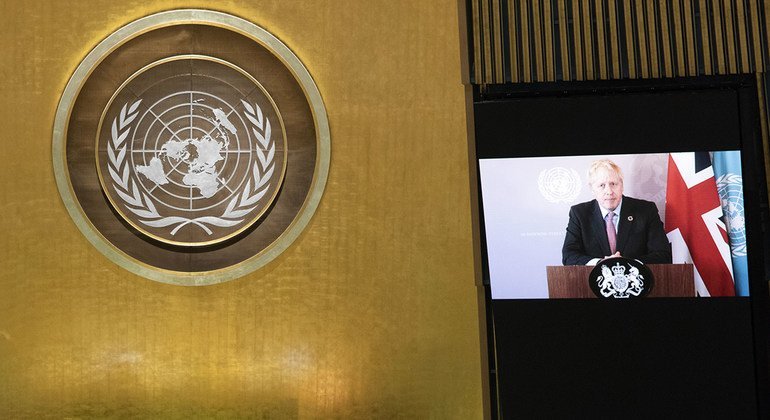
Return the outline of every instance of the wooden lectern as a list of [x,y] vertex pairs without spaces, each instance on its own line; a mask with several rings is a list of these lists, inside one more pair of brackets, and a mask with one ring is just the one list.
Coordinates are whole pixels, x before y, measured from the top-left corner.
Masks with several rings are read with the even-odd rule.
[[[546,266],[549,298],[596,298],[589,285],[588,276],[595,266]],[[647,297],[695,297],[694,273],[692,264],[650,264],[649,267],[655,279],[653,289]]]

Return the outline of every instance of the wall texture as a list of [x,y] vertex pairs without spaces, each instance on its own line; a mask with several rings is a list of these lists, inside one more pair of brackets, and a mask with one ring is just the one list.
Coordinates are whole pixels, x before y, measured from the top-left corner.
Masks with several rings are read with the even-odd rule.
[[[458,13],[456,1],[294,1],[224,2],[182,1],[69,2],[1,0],[0,13],[0,232],[0,417],[206,416],[280,418],[337,417],[479,418],[482,414],[482,370],[473,258],[464,88],[461,82]],[[99,41],[127,22],[154,12],[183,7],[206,7],[243,17],[271,31],[295,52],[313,75],[327,107],[332,135],[332,161],[325,195],[309,227],[288,251],[263,269],[238,280],[214,286],[188,288],[157,283],[132,275],[108,261],[82,237],[65,211],[56,188],[51,163],[51,129],[59,96],[79,61]]]
[[766,0],[466,0],[469,9],[468,20],[472,50],[472,80],[479,84],[530,82],[682,77],[764,72],[770,59],[770,33],[767,26],[770,19],[770,3]]

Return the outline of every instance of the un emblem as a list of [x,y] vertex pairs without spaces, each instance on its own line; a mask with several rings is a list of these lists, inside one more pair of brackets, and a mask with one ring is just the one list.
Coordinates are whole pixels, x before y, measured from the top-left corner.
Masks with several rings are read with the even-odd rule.
[[286,164],[286,140],[281,116],[271,97],[253,77],[233,64],[209,57],[181,55],[152,63],[129,79],[106,108],[99,132],[96,157],[102,187],[117,212],[140,232],[157,240],[183,246],[211,245],[234,236],[256,222],[269,206],[279,191]]
[[287,46],[263,29],[240,18],[212,11],[178,10],[148,16],[117,30],[89,53],[75,71],[62,96],[56,116],[53,140],[55,175],[65,205],[80,231],[107,257],[132,272],[157,281],[187,285],[205,285],[233,279],[265,265],[289,247],[304,229],[318,204],[325,185],[330,153],[328,122],[320,94],[308,71]]
[[554,167],[549,169],[541,171],[538,177],[538,187],[541,193],[546,200],[552,203],[572,203],[580,193],[581,189],[580,177],[574,169],[569,169],[562,167]]
[[725,216],[725,220],[732,254],[738,257],[747,255],[746,236],[744,210],[744,201],[742,183],[742,176],[732,173],[728,173],[720,176],[716,181],[718,193]]

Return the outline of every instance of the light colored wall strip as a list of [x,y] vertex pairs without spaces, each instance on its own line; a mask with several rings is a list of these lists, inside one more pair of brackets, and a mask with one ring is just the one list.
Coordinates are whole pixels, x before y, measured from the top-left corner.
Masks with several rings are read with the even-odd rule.
[[603,9],[606,2],[600,0],[596,0],[594,4],[594,10],[596,22],[596,31],[597,37],[596,42],[597,46],[598,68],[598,79],[608,79],[607,51],[605,33],[605,26],[604,11]]
[[523,77],[523,82],[529,82],[533,81],[532,77],[530,52],[531,48],[529,30],[530,25],[528,12],[530,0],[520,0],[520,14],[519,16],[521,24],[522,54],[522,61],[521,61]]
[[551,0],[545,0],[543,3],[543,16],[545,39],[544,51],[545,55],[545,75],[546,81],[555,81],[554,50],[553,18]]
[[489,81],[489,83],[495,83],[493,68],[491,64],[492,48],[492,41],[491,37],[492,27],[490,12],[490,3],[496,0],[480,0],[480,11],[482,19],[481,19],[483,27],[482,35],[483,45],[483,59],[482,64],[484,72],[484,76],[483,80]]
[[677,76],[683,76],[687,74],[687,66],[684,59],[684,51],[685,41],[684,36],[685,32],[684,27],[684,14],[682,13],[681,0],[674,0],[671,4],[671,19],[674,24],[672,29],[674,41],[674,47],[676,64],[674,65],[675,71]]
[[591,13],[589,0],[581,0],[581,9],[580,7],[581,16],[582,36],[584,48],[584,53],[583,58],[585,65],[585,77],[587,80],[591,80],[595,79],[594,64],[594,53],[592,31]]
[[492,1],[491,5],[492,7],[492,19],[493,29],[492,34],[494,38],[493,45],[494,79],[496,83],[500,83],[504,82],[504,78],[503,74],[504,70],[503,49],[503,43],[502,24],[503,20],[501,14],[501,6],[499,1]]
[[572,74],[570,70],[568,34],[567,9],[567,5],[565,0],[558,0],[559,37],[560,37],[560,55],[562,66],[562,75],[561,73],[562,80],[572,80]]
[[638,49],[638,58],[641,76],[643,78],[650,78],[650,72],[648,56],[648,48],[645,28],[644,7],[645,0],[637,0],[634,2],[633,17],[633,23],[636,29],[635,32],[635,38]]
[[750,22],[744,6],[744,0],[737,0],[735,12],[736,13],[737,29],[740,54],[740,73],[749,73],[751,70],[749,56],[750,58],[750,53],[748,41],[748,30],[750,26]]
[[617,4],[615,0],[608,0],[608,6],[607,8],[608,12],[610,39],[610,60],[612,64],[612,79],[619,79],[621,76],[621,54],[619,40],[617,14]]
[[520,76],[518,40],[517,32],[518,28],[516,24],[516,19],[517,9],[514,0],[509,0],[507,6],[507,13],[509,25],[508,24],[509,47],[509,57],[510,67],[509,72],[512,83],[517,83],[521,81]]
[[541,1],[533,0],[531,9],[532,19],[533,38],[534,50],[535,80],[540,81],[545,81],[544,64],[544,49],[542,35],[543,35],[542,24],[542,17],[540,7]]
[[574,55],[575,67],[574,65],[575,79],[580,81],[585,79],[583,60],[584,59],[583,52],[581,18],[579,0],[574,0],[570,2],[572,7],[571,9],[572,17],[571,33],[573,34]]
[[646,8],[645,12],[646,22],[645,30],[649,48],[649,64],[651,77],[657,78],[660,77],[660,61],[658,58],[658,48],[659,50],[656,27],[657,29],[657,21],[656,17],[655,4],[654,0],[649,0],[645,2],[646,4]]
[[751,45],[753,54],[754,70],[760,72],[764,72],[764,67],[762,51],[762,34],[760,28],[760,20],[761,16],[758,2],[753,1],[749,1],[747,6],[750,8],[749,13],[751,21],[751,35],[752,41]]
[[739,47],[738,42],[738,38],[735,29],[734,21],[735,17],[735,12],[731,0],[722,0],[723,10],[724,14],[726,46],[730,74],[738,73],[738,56],[737,51]]
[[661,41],[660,47],[662,52],[661,56],[663,61],[663,76],[668,77],[674,77],[674,68],[671,50],[671,35],[669,34],[670,28],[668,8],[668,2],[665,0],[658,0],[658,9],[660,13],[660,25],[661,29],[660,33]]
[[[722,20],[722,15],[720,5],[720,0],[711,0],[711,11],[713,18],[713,31],[710,35],[713,40],[714,49],[713,53],[716,60],[716,70],[713,74],[727,74],[727,64],[725,58],[725,51],[723,39],[724,35],[724,30]],[[702,19],[708,23],[708,20],[702,15]]]
[[694,76],[698,74],[695,29],[697,24],[694,20],[694,0],[684,0],[684,12],[686,36],[687,43],[686,49],[687,53],[687,76]]

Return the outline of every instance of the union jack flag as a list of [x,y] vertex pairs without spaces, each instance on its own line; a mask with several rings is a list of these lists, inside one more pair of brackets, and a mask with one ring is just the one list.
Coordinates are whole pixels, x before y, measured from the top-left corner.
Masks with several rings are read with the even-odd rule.
[[666,199],[665,232],[672,245],[673,263],[693,263],[695,268],[696,292],[701,296],[734,296],[733,269],[727,232],[710,157],[708,152],[691,152],[669,154]]

